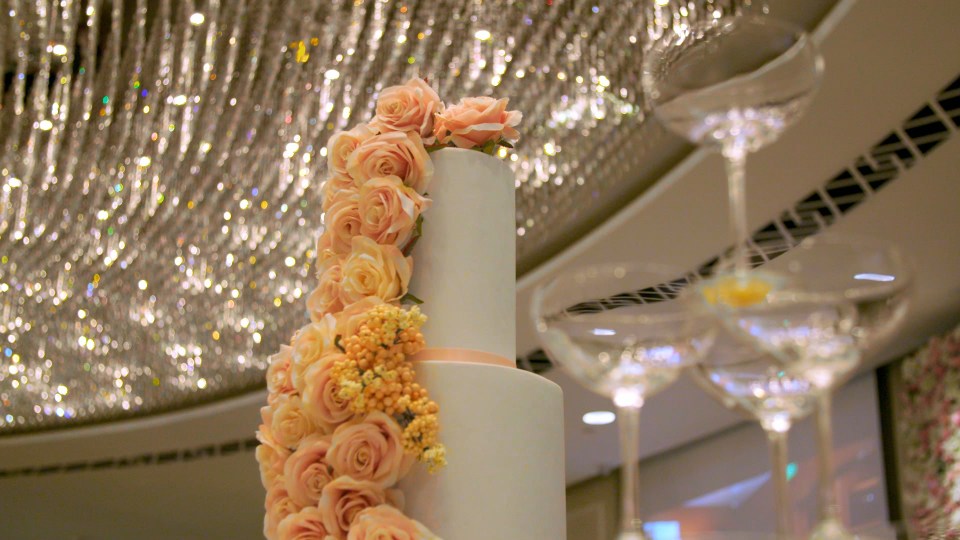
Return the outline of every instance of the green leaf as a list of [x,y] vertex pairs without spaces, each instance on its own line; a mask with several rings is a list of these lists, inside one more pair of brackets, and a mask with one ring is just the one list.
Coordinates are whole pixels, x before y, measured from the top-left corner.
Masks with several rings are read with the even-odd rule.
[[503,139],[501,139],[500,143],[499,141],[500,146],[502,146],[508,148],[513,149],[514,147],[511,143]]
[[416,305],[420,305],[425,302],[421,299],[420,299],[411,293],[409,292],[403,296],[400,300],[401,304],[411,303]]
[[417,219],[414,232],[411,238],[403,249],[402,251],[404,256],[409,256],[412,252],[414,247],[422,236],[422,231],[423,217],[421,213]]

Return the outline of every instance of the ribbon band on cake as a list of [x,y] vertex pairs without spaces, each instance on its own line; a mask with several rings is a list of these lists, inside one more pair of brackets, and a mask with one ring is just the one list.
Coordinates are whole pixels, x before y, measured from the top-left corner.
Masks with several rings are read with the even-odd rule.
[[471,349],[459,348],[448,348],[435,347],[424,349],[407,360],[414,362],[448,361],[450,362],[492,365],[511,368],[516,368],[516,361],[508,359],[502,356],[489,352]]

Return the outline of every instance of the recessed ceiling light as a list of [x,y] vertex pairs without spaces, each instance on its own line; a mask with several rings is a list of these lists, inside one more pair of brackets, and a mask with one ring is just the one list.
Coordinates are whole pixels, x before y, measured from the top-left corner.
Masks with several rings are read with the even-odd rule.
[[892,275],[883,274],[875,273],[862,273],[854,275],[854,279],[861,280],[883,282],[888,282],[893,281],[897,278]]
[[616,419],[616,413],[609,411],[592,411],[583,415],[582,419],[585,424],[592,425],[607,425],[613,423]]
[[592,330],[593,335],[598,336],[612,336],[616,335],[616,331],[612,329],[602,328],[596,328]]

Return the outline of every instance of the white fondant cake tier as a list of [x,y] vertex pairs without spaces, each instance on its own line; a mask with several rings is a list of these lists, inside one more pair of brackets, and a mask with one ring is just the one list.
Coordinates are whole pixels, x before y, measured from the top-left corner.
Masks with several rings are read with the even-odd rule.
[[416,467],[399,485],[406,498],[406,514],[422,522],[444,540],[562,540],[566,539],[563,422],[561,388],[554,383],[537,375],[517,369],[491,365],[440,361],[416,363],[417,381],[429,390],[432,397],[440,406],[441,438],[448,450],[448,465],[433,476],[422,467]]
[[424,215],[423,235],[413,251],[414,271],[409,290],[424,301],[423,308],[429,319],[423,329],[428,347],[473,349],[493,353],[509,359],[516,359],[515,294],[515,189],[513,172],[501,160],[477,151],[450,148],[430,154],[436,171],[427,192],[434,203]]

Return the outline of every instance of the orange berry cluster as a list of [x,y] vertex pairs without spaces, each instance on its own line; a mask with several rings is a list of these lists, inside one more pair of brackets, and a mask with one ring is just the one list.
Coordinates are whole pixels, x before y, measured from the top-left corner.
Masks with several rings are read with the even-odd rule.
[[416,456],[419,461],[426,463],[432,472],[445,465],[445,450],[438,440],[439,423],[437,415],[439,411],[438,405],[430,399],[427,391],[415,382],[415,372],[407,357],[423,349],[425,342],[420,329],[426,318],[415,305],[408,310],[388,304],[381,304],[371,309],[364,317],[355,334],[343,337],[339,344],[345,354],[345,358],[335,363],[332,374],[340,389],[340,396],[348,401],[353,412],[361,416],[373,411],[381,411],[395,418],[404,429],[404,447],[407,452]]

